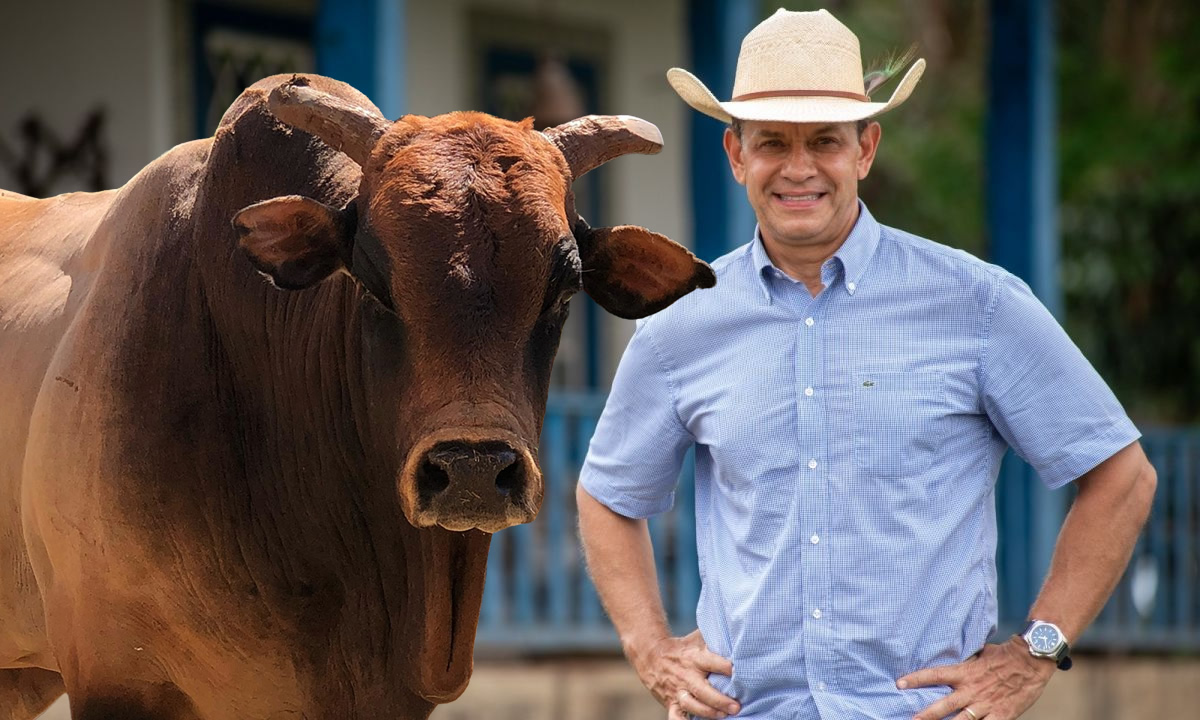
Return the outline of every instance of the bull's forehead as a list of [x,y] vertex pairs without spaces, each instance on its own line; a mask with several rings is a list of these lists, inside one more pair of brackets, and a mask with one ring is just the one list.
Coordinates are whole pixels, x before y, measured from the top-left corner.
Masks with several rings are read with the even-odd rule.
[[443,223],[466,222],[479,215],[486,215],[493,233],[507,234],[505,224],[518,221],[552,236],[568,227],[564,205],[569,172],[560,153],[541,134],[532,130],[530,122],[514,123],[480,113],[464,112],[429,118],[408,117],[394,124],[371,159],[365,182],[374,218],[377,222],[400,226],[386,228],[396,233],[428,219]]
[[560,241],[569,236],[565,205],[569,174],[561,154],[527,123],[516,124],[478,113],[456,113],[435,118],[408,118],[396,123],[372,156],[364,182],[368,205],[367,223],[389,257],[397,299],[411,311],[424,308],[431,313],[438,304],[472,301],[480,310],[530,319],[536,315],[561,255]]

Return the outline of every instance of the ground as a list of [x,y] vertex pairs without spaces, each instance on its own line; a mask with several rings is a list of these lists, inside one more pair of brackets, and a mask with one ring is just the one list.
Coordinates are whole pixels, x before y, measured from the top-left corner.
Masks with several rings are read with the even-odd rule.
[[[623,661],[614,659],[529,662],[479,661],[467,692],[456,702],[434,711],[434,720],[664,720],[666,714],[649,696]],[[1080,656],[1071,672],[1060,673],[1050,684],[1044,696],[1021,720],[1143,720],[1192,717],[1200,697],[1200,658],[1173,659],[1108,656]],[[64,698],[39,720],[69,720]]]

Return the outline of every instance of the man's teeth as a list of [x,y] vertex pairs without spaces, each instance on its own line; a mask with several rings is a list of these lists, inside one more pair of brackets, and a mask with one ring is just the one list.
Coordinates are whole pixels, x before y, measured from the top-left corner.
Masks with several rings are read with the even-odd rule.
[[809,201],[816,200],[820,197],[820,193],[813,193],[815,194],[799,195],[780,195],[781,199],[788,201]]

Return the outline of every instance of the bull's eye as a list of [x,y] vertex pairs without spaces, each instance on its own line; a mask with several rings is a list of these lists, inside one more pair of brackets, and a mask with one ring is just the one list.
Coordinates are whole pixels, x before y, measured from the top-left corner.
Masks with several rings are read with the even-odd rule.
[[545,319],[560,321],[564,319],[569,309],[571,299],[575,293],[572,289],[551,295],[547,295],[546,300],[541,311],[541,316]]
[[543,302],[542,315],[561,312],[565,313],[571,297],[582,288],[581,263],[573,236],[566,236],[556,244],[550,274],[550,279]]
[[558,311],[564,313],[568,311],[570,306],[570,301],[576,293],[573,289],[562,293],[559,298],[556,306]]
[[360,284],[364,291],[362,294],[364,300],[371,302],[377,305],[382,309],[391,314],[396,314],[396,310],[390,300],[386,295],[376,292],[365,284]]

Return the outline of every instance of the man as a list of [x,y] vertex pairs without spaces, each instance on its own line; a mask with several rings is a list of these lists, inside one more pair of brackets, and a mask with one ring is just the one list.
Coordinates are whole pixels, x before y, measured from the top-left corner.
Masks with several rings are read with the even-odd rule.
[[[695,109],[733,124],[723,137],[732,172],[746,190],[759,224],[754,241],[713,263],[719,283],[641,322],[624,355],[579,482],[580,526],[590,568],[631,663],[670,717],[819,718],[1010,720],[1027,710],[1059,667],[1069,668],[1068,646],[1097,614],[1123,571],[1152,500],[1156,478],[1137,442],[1139,434],[1107,387],[1022,281],[965,253],[878,224],[857,197],[857,183],[868,176],[882,133],[872,117],[904,102],[919,79],[924,61],[915,62],[886,104],[865,96],[857,38],[827,12],[779,12],[753,29],[741,48],[732,102],[721,103],[694,76],[675,68],[668,76],[673,87]],[[1008,445],[1033,464],[1052,489],[1074,482],[1079,492],[1063,526],[1045,585],[1029,613],[1029,633],[987,645],[996,623],[994,482]],[[658,594],[645,518],[670,508],[682,455],[695,445],[697,535],[702,583],[695,633],[671,638]]]

